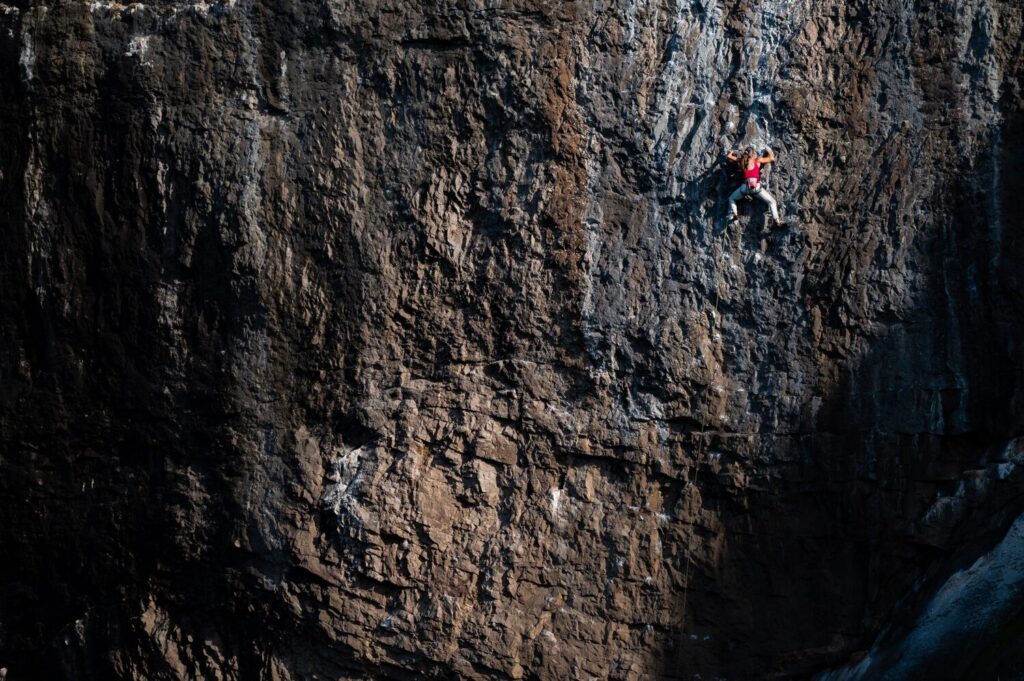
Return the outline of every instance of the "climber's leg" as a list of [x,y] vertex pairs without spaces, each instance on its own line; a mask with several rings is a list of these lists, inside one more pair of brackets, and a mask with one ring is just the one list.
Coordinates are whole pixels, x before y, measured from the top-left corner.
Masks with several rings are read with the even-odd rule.
[[759,198],[767,203],[770,209],[773,218],[776,223],[780,222],[779,214],[776,200],[771,195],[768,191],[763,188],[758,188],[755,193]]
[[746,190],[746,185],[741,185],[729,196],[729,207],[732,220],[738,217],[738,210],[737,203],[744,194]]

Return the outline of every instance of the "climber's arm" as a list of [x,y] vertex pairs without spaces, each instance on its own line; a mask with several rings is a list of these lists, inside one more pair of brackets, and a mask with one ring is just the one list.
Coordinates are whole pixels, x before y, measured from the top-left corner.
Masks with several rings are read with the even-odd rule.
[[773,151],[769,148],[767,151],[767,155],[759,157],[759,161],[762,165],[771,163],[775,160],[775,156]]
[[727,156],[728,160],[733,161],[733,162],[738,161],[738,156],[736,152],[734,151],[728,151]]

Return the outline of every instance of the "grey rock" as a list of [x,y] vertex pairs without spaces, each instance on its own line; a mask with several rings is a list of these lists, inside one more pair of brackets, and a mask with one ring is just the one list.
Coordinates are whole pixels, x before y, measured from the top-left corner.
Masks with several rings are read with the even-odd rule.
[[[319,0],[122,3],[20,1],[0,6],[0,259],[0,660],[16,679],[802,678],[857,666],[873,650],[906,639],[948,579],[998,544],[1024,508],[1018,458],[1024,433],[1022,8],[1014,0],[759,0],[434,2]],[[956,675],[1022,673],[1018,588],[959,649],[915,651],[915,665]],[[723,154],[748,143],[779,155],[766,180],[789,222],[762,239],[763,206],[745,203],[739,224],[726,227],[726,199],[736,185]]]

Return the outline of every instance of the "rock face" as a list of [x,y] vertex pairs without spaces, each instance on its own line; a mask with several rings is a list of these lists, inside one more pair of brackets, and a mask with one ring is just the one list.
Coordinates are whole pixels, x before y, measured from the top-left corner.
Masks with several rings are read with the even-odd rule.
[[[1018,0],[618,0],[574,1],[240,0],[138,4],[22,1],[0,6],[0,260],[0,664],[20,679],[510,679],[873,678],[1008,677],[1022,673],[1019,517],[1024,505],[1024,183],[1024,13]],[[725,151],[749,143],[778,153],[767,182],[790,222],[763,238],[764,206],[745,203],[738,225],[725,226],[726,199],[738,182],[723,162]],[[942,604],[975,603],[994,582],[993,600],[959,637]]]

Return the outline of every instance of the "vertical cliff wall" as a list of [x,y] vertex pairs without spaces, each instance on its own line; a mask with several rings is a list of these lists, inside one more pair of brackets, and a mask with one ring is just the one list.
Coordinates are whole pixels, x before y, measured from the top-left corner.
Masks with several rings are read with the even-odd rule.
[[[0,6],[0,438],[0,661],[15,679],[790,678],[1019,673],[1020,570],[1012,524],[1023,509],[1024,319],[1024,121],[1022,9],[1014,0],[646,0],[445,2],[310,0],[134,3],[22,1]],[[725,226],[726,198],[738,182],[723,163],[726,149],[769,145],[779,157],[766,179],[789,223],[763,237],[764,207],[746,203],[740,224]],[[973,597],[963,584],[1005,584],[969,628],[944,627],[940,613]]]

